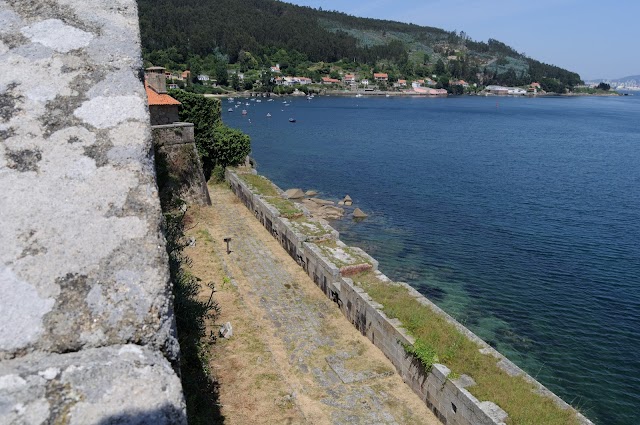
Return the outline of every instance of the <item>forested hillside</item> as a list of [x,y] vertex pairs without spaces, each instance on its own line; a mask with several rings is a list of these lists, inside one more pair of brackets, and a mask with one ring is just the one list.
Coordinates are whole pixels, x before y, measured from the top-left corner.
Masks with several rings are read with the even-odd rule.
[[273,0],[138,0],[144,53],[146,58],[160,66],[190,65],[194,58],[217,63],[224,61],[233,64],[244,61],[264,66],[280,63],[284,72],[322,72],[311,64],[340,62],[367,66],[379,71],[389,72],[391,78],[405,78],[425,76],[444,70],[451,77],[484,84],[498,83],[512,85],[527,84],[533,81],[541,81],[571,87],[581,82],[578,74],[525,57],[499,41],[478,42],[470,39],[463,33],[448,32],[441,29],[389,21],[354,17],[342,13],[297,6]]

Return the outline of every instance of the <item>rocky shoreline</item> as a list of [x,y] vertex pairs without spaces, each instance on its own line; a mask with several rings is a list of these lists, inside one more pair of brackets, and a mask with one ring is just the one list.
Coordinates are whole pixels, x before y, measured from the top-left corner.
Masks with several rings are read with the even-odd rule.
[[359,208],[353,206],[353,199],[347,194],[342,200],[338,201],[317,198],[317,191],[309,190],[305,192],[298,188],[293,188],[285,191],[284,194],[287,198],[303,205],[309,212],[312,216],[326,220],[338,220],[344,218],[345,214],[351,215],[353,219],[363,219],[369,216]]

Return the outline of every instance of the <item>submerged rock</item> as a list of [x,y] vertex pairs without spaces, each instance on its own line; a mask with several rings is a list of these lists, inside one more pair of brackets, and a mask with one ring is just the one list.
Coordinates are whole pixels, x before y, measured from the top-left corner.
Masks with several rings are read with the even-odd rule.
[[360,209],[361,208],[356,208],[353,213],[353,217],[356,218],[365,218],[369,216]]
[[304,194],[309,197],[313,197],[317,196],[318,192],[314,190],[309,190]]

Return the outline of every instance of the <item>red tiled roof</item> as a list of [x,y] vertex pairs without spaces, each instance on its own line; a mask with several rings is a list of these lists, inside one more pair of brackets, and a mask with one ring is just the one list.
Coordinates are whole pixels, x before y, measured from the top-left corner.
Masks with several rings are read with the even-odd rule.
[[388,74],[386,73],[374,73],[374,78],[388,78]]
[[148,105],[181,105],[181,103],[172,97],[167,94],[158,94],[146,84],[145,85],[148,101]]

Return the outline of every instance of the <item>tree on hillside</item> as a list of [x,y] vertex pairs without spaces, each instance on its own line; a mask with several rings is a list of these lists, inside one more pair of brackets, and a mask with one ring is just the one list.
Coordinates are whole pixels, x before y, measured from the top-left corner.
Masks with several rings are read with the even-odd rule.
[[609,84],[602,82],[597,86],[597,90],[598,89],[606,91],[608,91],[612,88],[611,87]]
[[442,75],[446,73],[446,68],[444,62],[443,63],[442,59],[438,59],[438,60],[435,65],[434,70],[434,71],[438,76]]

